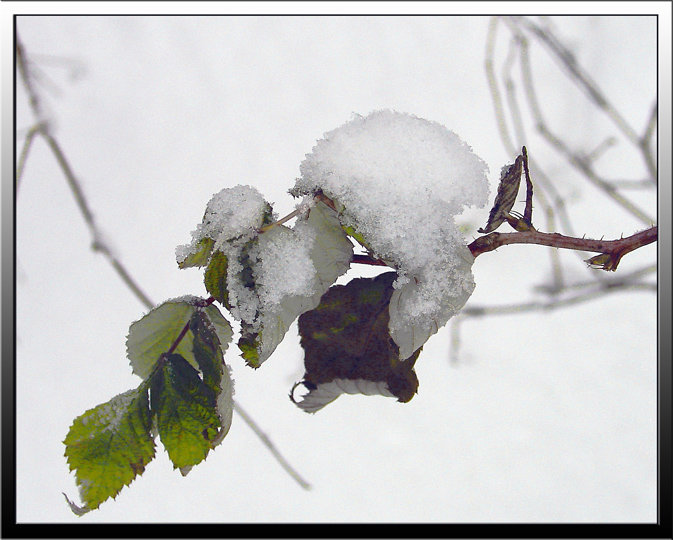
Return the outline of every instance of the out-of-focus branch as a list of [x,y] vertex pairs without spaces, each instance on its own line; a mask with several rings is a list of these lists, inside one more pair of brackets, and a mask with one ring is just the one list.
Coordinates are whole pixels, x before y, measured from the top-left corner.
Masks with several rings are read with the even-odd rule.
[[487,306],[471,305],[464,307],[458,315],[451,320],[451,327],[449,359],[452,363],[458,361],[460,346],[460,329],[463,323],[469,319],[490,316],[527,314],[533,312],[549,312],[564,308],[573,307],[583,303],[600,299],[611,293],[624,292],[656,292],[657,288],[656,283],[640,283],[632,280],[637,274],[650,273],[650,268],[641,271],[628,274],[619,279],[612,279],[603,281],[580,284],[565,287],[566,292],[576,286],[585,289],[562,297],[557,296],[558,291],[554,291],[554,296],[548,300],[528,302],[504,305],[491,305]]
[[[522,49],[521,63],[523,83],[527,98],[537,131],[545,138],[549,144],[565,157],[570,164],[583,173],[584,177],[600,189],[609,197],[645,224],[655,223],[654,219],[643,211],[629,199],[620,194],[614,186],[597,175],[594,170],[590,160],[576,152],[572,151],[566,143],[558,136],[554,134],[545,121],[538,101],[534,83],[526,45]],[[596,86],[592,82],[590,95],[601,104],[601,109],[611,113],[615,109],[604,99]],[[640,148],[640,140],[636,137],[634,141],[629,137],[636,146]],[[526,37],[520,34],[519,38],[522,43],[526,43]],[[625,125],[628,132],[633,131],[624,123],[620,123],[621,127]],[[579,68],[573,63],[573,74]],[[567,59],[568,55],[562,57]]]
[[[39,97],[33,86],[24,49],[17,34],[16,39],[16,53],[17,65],[22,82],[27,92],[31,109],[38,122],[28,131],[17,169],[17,186],[22,176],[29,149],[33,139],[38,135],[44,139],[54,155],[59,166],[63,173],[76,201],[81,214],[92,235],[92,249],[101,252],[107,259],[126,285],[146,308],[151,309],[155,305],[142,290],[121,261],[114,255],[105,241],[95,222],[93,213],[90,209],[87,200],[79,183],[65,155],[57,141],[51,133],[48,124],[42,116],[42,110]],[[310,485],[301,476],[297,471],[293,469],[251,417],[244,411],[238,403],[234,401],[234,409],[259,438],[287,473],[304,489],[310,489]]]
[[38,134],[40,134],[40,124],[33,126],[27,131],[22,149],[20,153],[16,168],[16,174],[15,183],[16,191],[18,192],[21,177],[22,178],[25,165],[33,141]]
[[598,86],[578,63],[572,53],[554,34],[550,28],[542,28],[531,19],[526,17],[512,17],[513,22],[531,31],[541,43],[548,48],[560,65],[569,74],[569,79],[585,92],[599,109],[603,110],[613,121],[626,137],[636,146],[640,144],[640,139],[635,131],[612,104],[608,100]]
[[259,427],[238,402],[234,402],[234,409],[239,415],[248,425],[273,455],[279,463],[285,470],[304,490],[311,490],[311,485],[302,478],[298,473],[287,461],[264,432]]

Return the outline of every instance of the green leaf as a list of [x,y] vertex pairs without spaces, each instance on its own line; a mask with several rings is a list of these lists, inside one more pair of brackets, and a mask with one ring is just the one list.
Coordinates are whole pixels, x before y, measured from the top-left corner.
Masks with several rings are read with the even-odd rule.
[[229,307],[228,300],[228,293],[226,283],[228,263],[226,255],[220,251],[216,251],[211,257],[204,275],[204,281],[207,292],[224,306]]
[[[168,352],[173,344],[196,311],[201,310],[208,314],[215,326],[221,343],[225,351],[233,335],[230,325],[215,306],[211,305],[204,308],[205,300],[195,297],[184,297],[166,301],[152,310],[138,321],[134,322],[130,327],[126,343],[128,356],[134,373],[145,379],[151,374],[159,359],[164,353]],[[184,357],[194,368],[198,367],[193,351],[193,333],[187,332],[173,352]]]
[[199,376],[198,372],[179,354],[170,354],[151,379],[151,402],[152,410],[156,415],[159,436],[175,468],[183,469],[197,464],[205,458],[212,446],[212,440],[217,436],[220,424],[216,406],[216,394]]
[[201,267],[207,264],[211,254],[214,245],[214,241],[212,238],[204,237],[198,243],[196,248],[193,253],[190,253],[185,256],[181,255],[176,258],[180,269],[191,267]]
[[307,230],[316,237],[311,252],[311,257],[317,272],[321,286],[320,297],[334,283],[336,279],[349,269],[353,254],[353,247],[341,226],[336,212],[322,202],[318,202],[311,208],[307,218],[299,220],[295,227],[296,232],[303,233]]
[[348,236],[350,236],[356,240],[357,242],[368,250],[371,251],[370,247],[369,247],[364,238],[361,234],[357,232],[355,228],[351,226],[347,226],[343,225],[342,227]]
[[148,398],[147,385],[143,383],[137,388],[123,393],[102,404],[91,409],[75,419],[64,441],[66,448],[65,454],[71,470],[75,471],[81,498],[85,505],[81,511],[96,509],[104,501],[110,497],[115,497],[123,487],[131,483],[136,476],[142,473],[155,454],[154,440],[150,433],[151,422]]
[[190,322],[190,329],[194,335],[193,351],[200,370],[203,375],[203,382],[215,393],[218,417],[220,421],[220,429],[218,434],[213,440],[213,446],[220,443],[229,431],[231,424],[233,412],[233,384],[228,367],[225,365],[219,339],[217,333],[208,316],[201,312],[196,312]]
[[224,317],[216,306],[211,304],[201,310],[207,315],[208,319],[212,325],[219,341],[221,351],[224,355],[232,339],[233,335],[233,331],[231,326],[227,319]]
[[[393,395],[403,402],[409,401],[417,391],[418,383],[413,367],[421,348],[403,362],[399,358],[399,349],[391,337],[388,329],[389,315],[389,303],[393,292],[392,283],[396,277],[396,272],[388,272],[373,278],[360,278],[352,280],[345,286],[333,286],[323,297],[317,308],[300,316],[298,325],[302,346],[305,352],[305,373],[303,382],[310,392],[298,405],[310,412],[314,412],[344,392],[353,393],[374,388],[383,395]],[[343,381],[355,381],[354,385],[348,385]],[[377,384],[367,386],[366,381]]]

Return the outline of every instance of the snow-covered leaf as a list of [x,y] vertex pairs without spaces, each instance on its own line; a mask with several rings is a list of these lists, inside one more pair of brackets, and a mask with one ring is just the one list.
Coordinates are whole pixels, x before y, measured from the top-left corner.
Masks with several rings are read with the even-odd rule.
[[253,268],[254,289],[259,301],[254,320],[243,321],[239,347],[246,362],[253,367],[259,367],[273,352],[282,340],[293,321],[301,314],[317,306],[322,295],[337,278],[348,270],[352,256],[352,245],[342,229],[334,211],[321,202],[310,208],[309,216],[299,219],[293,230],[282,226],[275,227],[259,237],[251,257],[255,262]]
[[150,433],[151,423],[147,387],[144,382],[137,388],[123,393],[102,404],[91,409],[75,419],[64,441],[66,448],[65,454],[71,470],[75,471],[76,479],[84,506],[79,507],[67,499],[76,513],[81,514],[96,508],[109,497],[115,497],[123,487],[131,483],[136,476],[142,473],[155,454],[154,440]]
[[430,266],[422,270],[401,287],[395,289],[390,300],[390,317],[389,328],[391,336],[399,347],[400,358],[407,358],[423,345],[428,339],[447,323],[449,319],[458,313],[468,300],[475,287],[471,271],[474,258],[466,246],[461,246],[453,257],[444,261],[439,267]]
[[474,288],[471,265],[465,254],[467,250],[465,239],[453,219],[468,206],[485,204],[488,196],[487,166],[460,137],[439,124],[407,114],[382,109],[365,117],[357,116],[342,126],[325,134],[301,164],[301,176],[291,191],[292,195],[323,194],[334,202],[342,227],[375,256],[398,271],[398,277],[393,286],[398,292],[393,300],[397,307],[391,314],[391,334],[400,348],[400,359],[412,353],[460,308]]
[[181,268],[192,266],[204,266],[211,252],[221,250],[225,244],[233,241],[244,242],[253,238],[257,235],[259,228],[273,220],[272,209],[270,205],[254,187],[238,185],[231,188],[226,188],[213,195],[207,205],[202,221],[192,233],[192,240],[190,244],[183,245],[176,247],[176,257],[178,264]]
[[184,250],[184,252],[176,249],[176,256],[179,268],[198,267],[205,266],[210,258],[214,243],[214,240],[205,236],[199,240],[193,248]]

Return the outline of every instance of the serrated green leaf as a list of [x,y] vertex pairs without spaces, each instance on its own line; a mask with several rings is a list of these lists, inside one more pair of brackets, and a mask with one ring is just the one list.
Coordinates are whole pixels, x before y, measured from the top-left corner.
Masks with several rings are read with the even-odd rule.
[[260,360],[261,338],[261,332],[255,332],[251,330],[251,325],[244,322],[241,323],[241,335],[237,344],[238,347],[241,352],[241,357],[246,361],[247,365],[254,368],[258,368],[261,364]]
[[211,304],[203,309],[212,325],[219,341],[221,351],[224,355],[232,339],[233,335],[233,330],[228,320],[224,317],[216,306]]
[[226,255],[220,251],[216,251],[212,256],[208,264],[208,266],[204,274],[204,281],[207,292],[224,306],[229,307],[228,300],[228,294],[226,281],[228,264]]
[[205,266],[208,262],[210,256],[214,245],[214,240],[204,236],[198,243],[194,252],[189,254],[185,258],[178,257],[177,262],[180,269],[191,267],[198,267]]
[[[167,301],[153,309],[139,320],[130,325],[126,343],[128,356],[134,373],[145,379],[151,374],[160,357],[168,351],[197,308],[190,300],[176,299]],[[192,360],[192,366],[197,367],[192,355],[192,334],[186,334],[174,352]]]
[[81,498],[85,505],[80,512],[97,508],[104,501],[110,497],[115,497],[123,487],[131,483],[135,477],[142,473],[155,454],[154,440],[150,433],[151,421],[148,400],[147,386],[143,383],[137,388],[123,393],[102,404],[91,409],[75,419],[64,441],[66,448],[65,454],[71,470],[75,471]]
[[220,424],[216,406],[216,394],[199,376],[197,371],[180,355],[172,354],[166,358],[151,380],[151,401],[152,411],[156,414],[159,436],[175,468],[183,468],[195,465],[204,460],[212,446],[212,441],[217,436]]
[[[134,373],[145,379],[151,374],[160,357],[169,350],[195,312],[199,310],[203,311],[208,315],[216,330],[224,351],[231,340],[233,333],[230,325],[215,306],[201,307],[206,301],[196,297],[185,297],[166,301],[153,309],[141,319],[130,326],[126,344],[128,357]],[[193,354],[193,334],[189,331],[179,343],[174,352],[183,356],[194,368],[199,368]]]
[[219,340],[217,333],[208,316],[202,312],[196,312],[190,322],[190,328],[194,336],[193,352],[200,370],[203,375],[203,382],[212,389],[216,396],[217,411],[220,422],[220,430],[218,434],[213,440],[213,446],[221,442],[230,429],[233,412],[233,385],[228,368],[225,364]]
[[324,295],[318,308],[300,315],[298,323],[302,346],[305,352],[305,373],[303,382],[308,389],[315,392],[321,385],[332,383],[337,380],[361,380],[384,384],[389,392],[403,402],[409,401],[417,391],[418,381],[412,367],[421,349],[402,362],[399,358],[399,349],[390,336],[388,328],[389,316],[389,303],[393,292],[392,283],[396,277],[396,272],[388,272],[373,278],[360,278],[352,280],[345,286],[334,286]]

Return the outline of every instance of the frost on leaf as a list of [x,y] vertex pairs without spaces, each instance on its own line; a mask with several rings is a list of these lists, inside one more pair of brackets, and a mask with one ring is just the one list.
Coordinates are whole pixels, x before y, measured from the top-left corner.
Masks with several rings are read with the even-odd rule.
[[293,229],[282,226],[274,227],[260,236],[249,255],[254,290],[257,301],[255,315],[242,321],[242,331],[239,346],[248,365],[257,367],[271,355],[283,338],[293,321],[301,314],[316,307],[322,295],[336,279],[348,269],[352,255],[352,245],[341,228],[335,212],[322,203],[317,203],[306,216],[300,218]]
[[146,385],[141,384],[139,388],[127,391],[113,398],[106,403],[96,406],[75,419],[64,441],[66,448],[65,454],[71,470],[75,471],[76,478],[84,508],[79,508],[68,500],[73,510],[80,514],[97,508],[104,501],[110,497],[115,497],[123,487],[131,483],[137,475],[142,473],[155,454],[154,440],[150,433],[151,423],[147,389]]
[[176,250],[176,258],[180,268],[206,265],[213,250],[217,251],[229,242],[244,242],[255,237],[259,228],[272,221],[272,212],[271,207],[257,190],[250,186],[239,186],[226,188],[214,195],[208,203],[202,221],[192,233],[192,240],[190,244],[178,246]]
[[[217,333],[223,353],[233,337],[233,330],[228,322],[214,305],[202,307],[205,301],[197,297],[187,296],[166,301],[153,309],[139,320],[130,325],[126,343],[127,353],[134,373],[145,379],[150,375],[162,354],[168,351],[196,311],[203,311],[210,319]],[[180,342],[174,352],[183,356],[193,367],[199,368],[193,353],[193,334],[189,331]]]
[[151,408],[157,419],[158,434],[175,468],[183,469],[198,464],[206,457],[219,433],[220,419],[218,415],[215,391],[199,377],[198,373],[181,355],[173,354],[167,357],[151,380]]
[[[391,335],[400,348],[400,357],[405,358],[409,356],[426,342],[434,334],[447,323],[449,319],[458,313],[466,303],[475,287],[471,272],[474,257],[466,246],[456,247],[453,257],[442,257],[443,265],[441,272],[435,267],[423,268],[407,283],[395,289],[390,301],[390,318],[389,327]],[[436,297],[437,291],[447,287],[448,292]]]
[[315,412],[344,393],[378,394],[397,397],[400,402],[410,401],[417,390],[418,382],[413,367],[421,348],[405,360],[400,360],[399,349],[388,331],[389,313],[389,304],[393,291],[392,284],[396,277],[396,272],[388,272],[373,278],[362,278],[354,279],[344,286],[338,285],[331,287],[323,297],[317,308],[300,316],[298,323],[302,346],[305,352],[305,374],[302,383],[309,391],[297,405],[307,412]]
[[[400,292],[391,304],[390,331],[404,359],[461,308],[475,287],[470,267],[473,259],[453,218],[470,205],[483,206],[488,198],[487,166],[457,135],[439,124],[407,114],[384,110],[374,112],[366,117],[358,116],[342,126],[325,134],[300,166],[301,175],[291,193],[296,196],[322,193],[334,201],[342,227],[377,257],[396,269],[399,276],[392,286]],[[413,330],[404,330],[402,324]]]

